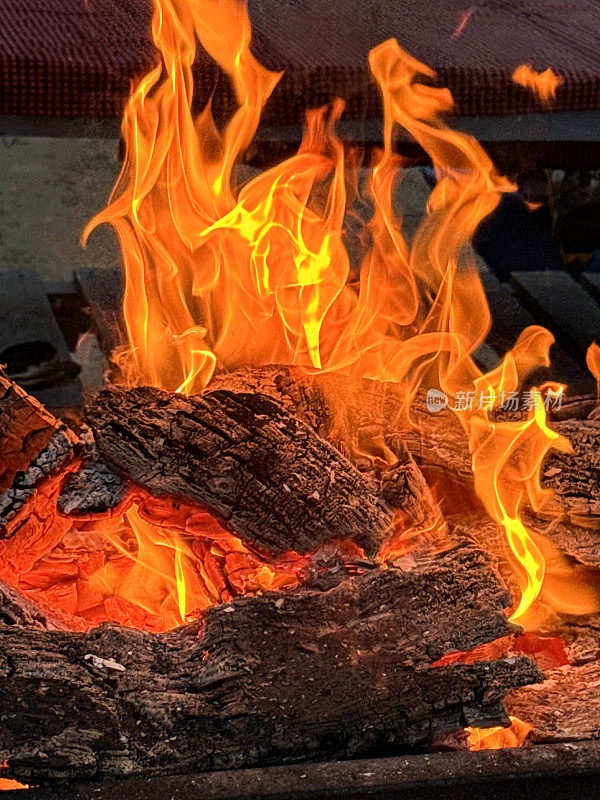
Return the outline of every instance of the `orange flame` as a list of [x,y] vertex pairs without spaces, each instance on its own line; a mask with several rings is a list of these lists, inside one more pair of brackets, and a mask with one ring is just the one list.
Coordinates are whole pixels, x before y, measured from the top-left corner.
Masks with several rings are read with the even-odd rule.
[[[382,94],[384,117],[383,151],[373,167],[369,188],[375,211],[368,225],[372,246],[362,263],[359,282],[353,280],[343,238],[343,222],[349,201],[347,186],[358,186],[357,165],[345,156],[334,126],[343,111],[343,102],[307,114],[307,131],[298,153],[236,189],[233,167],[255,134],[263,106],[281,76],[260,66],[250,52],[250,26],[245,6],[233,0],[156,0],[152,34],[163,61],[142,80],[130,99],[122,126],[128,154],[108,208],[88,224],[84,237],[104,221],[114,225],[121,243],[126,275],[124,310],[130,345],[115,357],[128,384],[149,384],[189,394],[203,390],[215,370],[273,363],[293,364],[310,372],[339,370],[357,377],[392,381],[404,386],[407,407],[421,385],[444,391],[468,436],[476,489],[491,516],[502,524],[523,579],[523,595],[513,616],[520,619],[539,593],[544,577],[544,558],[520,520],[519,509],[526,498],[536,507],[551,500],[540,488],[539,470],[548,448],[567,445],[546,426],[543,394],[535,389],[528,419],[514,423],[492,418],[507,393],[515,393],[531,370],[547,363],[552,335],[537,326],[526,329],[498,368],[483,375],[472,358],[490,328],[489,310],[469,244],[475,230],[513,185],[499,173],[475,139],[448,128],[440,118],[453,107],[449,91],[428,85],[434,73],[390,40],[371,50],[368,62]],[[393,147],[394,127],[403,126],[430,156],[438,175],[425,218],[410,249],[404,241],[392,198],[402,167]],[[209,106],[196,118],[192,111],[192,70],[197,40],[232,80],[238,107],[226,126],[218,131]],[[187,553],[170,543],[175,577],[169,600],[173,622],[184,619],[196,602],[188,584]],[[138,553],[157,540],[139,519],[128,521],[138,540]]]
[[9,779],[0,778],[0,791],[4,791],[26,789],[30,788],[28,784],[23,784],[17,781]]
[[529,723],[525,722],[514,716],[510,716],[510,727],[494,727],[485,729],[469,727],[465,729],[469,734],[467,738],[468,744],[470,750],[488,750],[499,749],[507,747],[519,747],[524,743],[532,727]]
[[586,363],[588,368],[596,380],[597,386],[597,396],[599,404],[600,402],[600,348],[594,341],[588,348],[586,355]]
[[556,75],[551,68],[547,68],[544,72],[536,72],[530,65],[524,64],[516,68],[512,77],[514,82],[530,90],[544,103],[551,103],[556,97],[556,92],[558,88],[563,82],[562,78]]

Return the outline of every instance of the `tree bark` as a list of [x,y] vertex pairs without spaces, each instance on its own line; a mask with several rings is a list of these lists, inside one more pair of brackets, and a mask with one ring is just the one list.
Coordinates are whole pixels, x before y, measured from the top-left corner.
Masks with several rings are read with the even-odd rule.
[[271,399],[259,394],[237,394],[221,391],[190,399],[149,388],[126,390],[114,387],[100,391],[86,411],[100,455],[114,470],[147,489],[153,496],[177,498],[206,507],[225,527],[250,546],[273,555],[289,551],[310,552],[327,542],[340,539],[352,539],[369,553],[375,553],[391,527],[392,511],[376,496],[376,487],[330,445]]
[[240,598],[207,611],[201,624],[158,635],[108,625],[86,634],[49,632],[6,626],[0,636],[0,760],[7,760],[11,775],[34,782],[46,778],[103,778],[112,774],[187,772],[361,755],[374,749],[415,744],[435,734],[465,726],[506,723],[502,700],[508,690],[543,678],[531,660],[522,657],[431,667],[443,655],[454,650],[465,650],[516,631],[502,611],[508,597],[482,552],[461,542],[446,553],[414,554],[385,569],[372,568],[321,593],[309,590]]

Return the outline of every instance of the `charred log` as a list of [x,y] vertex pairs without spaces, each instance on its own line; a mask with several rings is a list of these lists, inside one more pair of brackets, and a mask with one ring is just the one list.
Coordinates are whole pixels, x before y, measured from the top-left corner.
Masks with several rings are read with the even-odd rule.
[[89,634],[53,633],[5,626],[0,637],[0,759],[6,759],[13,776],[32,780],[221,769],[323,758],[356,756],[381,746],[408,745],[465,725],[505,724],[506,720],[502,699],[510,689],[542,679],[533,662],[522,657],[485,662],[432,667],[435,661],[453,649],[466,649],[514,631],[501,609],[509,598],[491,570],[486,556],[473,547],[458,546],[448,553],[363,572],[325,592],[275,593],[237,599],[207,611],[200,631],[196,625],[157,635],[106,625]]
[[376,495],[375,487],[331,445],[317,436],[312,429],[286,412],[281,406],[263,395],[218,391],[190,399],[149,388],[126,390],[114,387],[100,391],[86,411],[100,455],[111,468],[158,497],[174,497],[203,506],[245,543],[274,555],[290,550],[306,553],[331,540],[352,539],[370,553],[376,552],[391,523],[392,513]]
[[[333,436],[318,419],[323,409],[323,399],[316,393],[304,394],[304,403],[314,402],[314,408],[304,407],[304,413],[299,414],[297,409],[286,394],[279,394],[273,379],[278,373],[273,370],[248,371],[241,376],[237,372],[231,376],[231,388],[227,389],[235,394],[267,395],[308,425],[324,433],[358,470],[370,485],[370,489],[392,510],[402,512],[407,526],[433,529],[436,524],[441,531],[444,527],[438,506],[419,468],[399,436],[390,435],[382,439],[375,428],[363,427],[356,435],[355,447],[349,447],[341,436]],[[114,513],[122,504],[131,488],[127,481],[104,462],[94,446],[94,453],[84,460],[83,466],[64,485],[59,502],[59,510],[65,514],[86,516],[92,514]],[[370,455],[357,455],[363,447]],[[221,377],[219,385],[226,385],[226,381]]]
[[131,486],[127,480],[118,475],[101,459],[94,441],[92,431],[87,429],[83,437],[85,445],[81,466],[65,480],[57,504],[58,511],[63,514],[80,516],[101,515],[108,513],[117,513],[123,506],[131,490]]
[[[231,386],[233,391],[241,391],[244,385],[261,385],[264,392],[285,402],[290,412],[311,420],[321,434],[338,443],[336,437],[349,442],[364,429],[377,428],[388,438],[396,433],[419,465],[438,471],[459,482],[472,484],[471,459],[465,434],[456,416],[449,411],[428,412],[423,394],[418,394],[411,403],[409,424],[404,395],[397,385],[370,381],[350,381],[342,375],[324,375],[308,378],[282,367],[268,367],[257,371],[245,370],[216,378],[211,386]],[[583,412],[576,402],[573,412],[578,419],[555,419],[550,425],[556,432],[566,437],[572,446],[571,454],[552,450],[542,468],[542,485],[554,491],[561,506],[542,512],[527,511],[527,521],[535,531],[548,537],[559,547],[585,564],[596,566],[600,559],[600,422],[584,418],[588,412],[588,402]],[[340,420],[335,399],[345,408],[344,417]]]
[[15,519],[27,505],[43,482],[60,471],[74,459],[77,437],[42,407],[38,402],[5,376],[0,369],[0,539],[6,538],[14,532],[16,526]]

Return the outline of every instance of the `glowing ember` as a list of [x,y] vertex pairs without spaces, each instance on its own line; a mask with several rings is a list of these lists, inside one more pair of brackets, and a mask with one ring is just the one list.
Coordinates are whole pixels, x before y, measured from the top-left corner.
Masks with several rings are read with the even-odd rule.
[[[75,523],[58,544],[46,552],[40,552],[31,567],[19,572],[17,586],[35,600],[46,600],[57,610],[88,625],[109,621],[157,632],[176,627],[198,616],[204,608],[230,600],[234,596],[293,586],[298,583],[298,573],[308,565],[310,558],[290,552],[269,563],[259,556],[250,552],[239,540],[221,528],[208,513],[176,504],[162,503],[141,495],[123,513],[109,518],[83,520]],[[361,555],[361,551],[353,545],[352,555]]]
[[468,733],[468,745],[470,750],[499,749],[507,747],[518,747],[523,744],[532,728],[532,726],[516,717],[510,715],[510,727],[494,727],[486,729],[474,728],[470,727],[465,729]]
[[513,81],[518,84],[534,92],[542,102],[549,103],[555,99],[557,89],[563,82],[562,78],[556,75],[551,68],[547,68],[544,72],[537,72],[529,65],[521,65],[513,72]]

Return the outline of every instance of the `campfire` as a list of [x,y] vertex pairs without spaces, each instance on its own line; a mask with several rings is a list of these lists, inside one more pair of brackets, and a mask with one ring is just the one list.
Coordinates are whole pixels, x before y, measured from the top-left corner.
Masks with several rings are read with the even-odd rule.
[[[61,421],[0,372],[0,777],[35,784],[53,778],[83,779],[205,771],[422,750],[495,748],[590,737],[585,721],[586,687],[599,681],[598,425],[586,403],[562,404],[565,387],[536,377],[550,364],[551,333],[538,325],[526,328],[497,367],[483,372],[478,355],[491,319],[471,244],[474,232],[512,187],[475,140],[445,125],[453,100],[431,71],[390,39],[370,51],[369,64],[383,103],[383,147],[365,171],[359,154],[335,135],[343,102],[309,112],[299,153],[243,182],[238,165],[254,137],[264,108],[280,77],[253,58],[247,9],[235,0],[154,0],[153,38],[162,60],[134,89],[123,119],[126,160],[108,207],[88,224],[84,239],[100,224],[112,224],[120,239],[126,280],[123,311],[128,343],[114,351],[106,387],[87,399],[82,419]],[[425,218],[410,244],[392,197],[406,164],[393,150],[397,127],[409,133],[431,158],[437,177]],[[193,71],[197,40],[229,78],[236,104],[225,124],[214,122],[211,106],[195,111]],[[368,211],[360,225],[361,269],[351,267],[344,233],[358,197]],[[524,67],[514,79],[550,102],[559,80]],[[587,364],[600,376],[600,350],[591,347]]]

